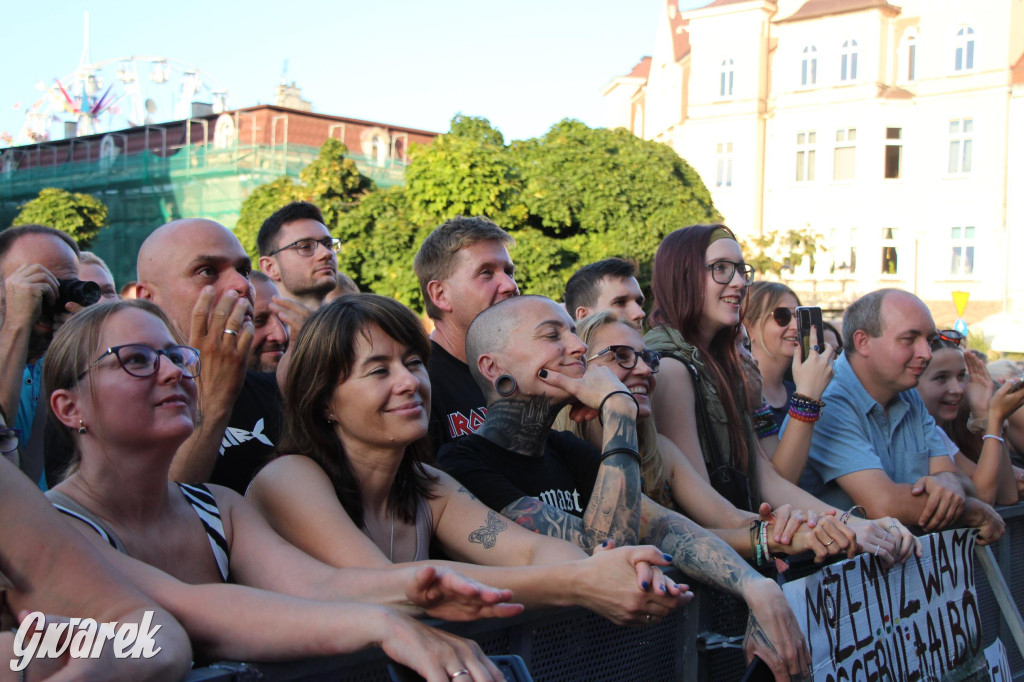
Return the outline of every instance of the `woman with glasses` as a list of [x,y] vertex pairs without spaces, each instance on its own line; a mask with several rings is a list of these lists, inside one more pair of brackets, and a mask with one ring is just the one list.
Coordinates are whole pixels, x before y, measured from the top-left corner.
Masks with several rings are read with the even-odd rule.
[[[789,504],[810,514],[809,523],[816,524],[819,542],[828,547],[835,541],[844,550],[849,547],[848,529],[855,532],[858,551],[869,549],[889,562],[905,560],[920,547],[906,527],[891,518],[863,521],[838,512],[782,477],[759,451],[754,426],[746,408],[748,404],[742,369],[737,350],[742,304],[753,281],[753,268],[744,262],[740,246],[731,230],[721,225],[698,225],[677,230],[664,238],[655,255],[652,280],[655,301],[651,318],[654,327],[645,338],[648,347],[661,353],[660,392],[652,407],[658,431],[677,447],[665,456],[684,457],[725,498],[737,508],[754,513],[762,500],[776,507]],[[809,401],[789,410],[799,421],[814,421],[822,407]],[[782,541],[782,528],[774,527],[775,541]]]
[[989,504],[1015,504],[1018,500],[1018,484],[1024,473],[1012,466],[1004,441],[1004,424],[1009,417],[1024,404],[1024,387],[1008,381],[996,390],[983,362],[971,353],[963,351],[964,336],[955,330],[941,330],[931,344],[932,358],[920,379],[916,389],[936,423],[936,430],[947,444],[951,458],[970,477],[976,488],[976,497]]
[[[834,346],[825,342],[825,352],[812,352],[805,361],[799,350],[800,345],[795,310],[801,304],[794,292],[784,284],[758,281],[750,285],[743,314],[743,324],[750,338],[750,349],[761,377],[761,403],[752,416],[759,442],[779,473],[790,482],[798,483],[807,461],[814,422],[791,419],[784,438],[780,441],[777,433],[794,403],[798,407],[805,402],[820,403],[822,394],[833,376]],[[757,388],[748,381],[747,390],[753,393]],[[814,346],[824,340],[812,339]],[[751,395],[752,402],[757,402],[757,395]],[[792,381],[785,378],[791,370]]]
[[631,547],[599,552],[592,557],[568,542],[528,531],[487,508],[453,478],[425,463],[433,458],[427,433],[431,388],[425,365],[431,346],[419,319],[399,301],[372,294],[344,295],[322,308],[304,325],[293,343],[285,382],[285,433],[280,449],[287,454],[272,461],[255,478],[246,495],[284,538],[327,564],[339,567],[384,567],[428,560],[431,543],[457,562],[460,573],[508,586],[526,606],[580,605],[621,623],[645,622],[644,602],[656,596],[639,588],[642,582],[658,586],[657,614],[691,598],[668,579],[647,567],[636,568],[641,562],[666,563],[656,548]]
[[[666,507],[674,508],[716,534],[747,560],[756,560],[759,537],[752,544],[749,530],[753,524],[779,525],[788,543],[776,542],[769,534],[765,537],[770,554],[789,555],[814,550],[818,562],[841,551],[837,543],[824,544],[815,539],[814,530],[793,515],[788,505],[772,512],[770,506],[762,504],[757,514],[738,509],[717,493],[683,456],[664,456],[663,451],[674,452],[677,446],[657,432],[650,414],[661,363],[659,354],[646,348],[638,330],[607,312],[586,317],[578,324],[577,335],[588,347],[588,365],[608,367],[638,401],[637,433],[645,495]],[[569,408],[564,408],[552,428],[571,432],[598,447],[603,443],[603,426],[596,420],[578,422],[571,419]],[[847,550],[852,557],[855,545],[850,541]]]
[[[484,587],[445,569],[338,570],[320,563],[282,540],[238,494],[219,486],[189,486],[168,481],[169,467],[178,447],[189,437],[198,422],[195,380],[201,368],[198,352],[178,342],[168,319],[160,309],[146,301],[124,301],[90,308],[73,317],[56,335],[48,353],[44,376],[52,414],[74,446],[78,467],[48,495],[59,511],[137,585],[178,617],[213,655],[268,659],[342,653],[378,643],[391,656],[434,680],[465,670],[474,681],[501,678],[497,670],[474,643],[429,628],[393,610],[351,601],[374,602],[457,620],[516,614],[522,607],[503,604],[511,593]],[[202,603],[217,604],[216,612],[187,610],[179,598],[194,599],[195,590],[181,594],[181,583],[215,588]],[[227,581],[305,598],[297,600],[221,584]]]

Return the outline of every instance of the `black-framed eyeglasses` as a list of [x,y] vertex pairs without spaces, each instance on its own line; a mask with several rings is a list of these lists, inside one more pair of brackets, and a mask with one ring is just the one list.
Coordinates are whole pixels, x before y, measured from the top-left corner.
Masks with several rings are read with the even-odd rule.
[[0,428],[0,454],[9,454],[14,452],[18,447],[21,434],[21,430],[14,428]]
[[608,347],[588,358],[588,362],[608,353],[614,353],[614,362],[624,369],[632,369],[636,367],[639,357],[643,360],[652,373],[657,373],[660,368],[660,356],[657,352],[646,349],[639,351],[628,345],[613,345]]
[[719,284],[726,285],[731,283],[737,272],[741,274],[745,286],[750,287],[754,280],[754,274],[755,270],[753,266],[742,262],[734,262],[725,260],[721,260],[705,265],[706,269],[710,270],[714,281]]
[[300,239],[277,249],[268,254],[271,256],[288,249],[294,250],[300,257],[312,257],[315,253],[318,245],[336,254],[340,252],[341,241],[340,239],[329,237],[325,237],[321,239],[308,238]]
[[934,341],[943,341],[954,344],[958,347],[963,347],[965,340],[965,336],[959,331],[951,329],[939,330]]
[[197,378],[200,373],[200,352],[192,347],[179,345],[171,346],[165,349],[156,349],[145,344],[126,344],[109,348],[102,354],[84,371],[77,376],[79,380],[108,355],[114,355],[125,372],[132,376],[143,378],[154,375],[159,369],[161,355],[167,357],[182,373],[184,378]]
[[795,312],[793,309],[782,307],[777,307],[772,312],[772,317],[777,325],[784,328],[789,326],[794,316]]

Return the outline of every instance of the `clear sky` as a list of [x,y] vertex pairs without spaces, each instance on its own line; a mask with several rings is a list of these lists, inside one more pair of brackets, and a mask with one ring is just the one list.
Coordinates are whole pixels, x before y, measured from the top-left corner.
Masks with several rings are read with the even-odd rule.
[[[18,135],[26,109],[43,96],[35,84],[68,75],[77,67],[83,45],[83,13],[90,11],[91,57],[94,62],[134,55],[156,55],[196,67],[228,88],[231,108],[271,102],[287,59],[287,79],[295,81],[316,111],[444,132],[455,113],[488,117],[510,140],[540,135],[561,118],[577,118],[593,126],[602,125],[601,87],[652,51],[659,12],[664,11],[665,0],[514,0],[506,3],[489,0],[253,0],[244,3],[188,0],[139,3],[60,0],[41,3],[13,0],[5,6],[3,74],[0,78],[0,131]],[[710,0],[680,0],[683,9],[706,4]]]

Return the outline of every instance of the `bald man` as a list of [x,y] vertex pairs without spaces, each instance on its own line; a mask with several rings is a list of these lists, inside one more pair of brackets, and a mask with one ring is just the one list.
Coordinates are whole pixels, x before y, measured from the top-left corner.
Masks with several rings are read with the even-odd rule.
[[235,234],[217,222],[201,219],[182,219],[159,227],[142,243],[137,259],[137,297],[155,302],[166,312],[188,344],[200,350],[202,366],[199,382],[202,425],[180,449],[171,469],[171,479],[187,483],[212,482],[243,492],[256,471],[272,456],[281,414],[280,396],[273,375],[246,371],[254,336],[253,319],[253,290],[249,278],[252,263]]
[[843,321],[844,353],[835,364],[835,375],[822,397],[827,405],[814,429],[808,463],[800,486],[840,509],[862,506],[870,519],[888,515],[931,532],[956,524],[980,528],[979,545],[991,542],[1003,535],[1004,523],[990,506],[970,495],[970,484],[959,473],[935,429],[935,423],[914,388],[931,360],[930,341],[938,335],[930,310],[916,295],[896,289],[881,289],[861,297],[846,310]]

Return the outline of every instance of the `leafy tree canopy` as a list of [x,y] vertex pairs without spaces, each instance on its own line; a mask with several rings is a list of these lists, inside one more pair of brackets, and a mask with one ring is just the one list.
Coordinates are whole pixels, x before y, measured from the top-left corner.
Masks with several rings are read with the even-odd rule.
[[107,226],[107,207],[98,199],[91,195],[83,193],[73,193],[57,188],[44,188],[39,192],[38,196],[22,205],[19,213],[12,222],[13,226],[28,224],[42,224],[61,230],[74,238],[82,249],[89,249],[93,240],[101,230]]
[[667,145],[639,139],[625,130],[592,129],[575,120],[563,120],[542,137],[506,144],[501,133],[485,119],[460,115],[453,118],[449,133],[439,136],[431,145],[413,145],[404,185],[376,191],[344,155],[344,147],[334,141],[326,142],[318,160],[303,172],[298,184],[284,177],[255,191],[244,203],[237,230],[248,250],[264,217],[289,201],[300,197],[321,206],[331,233],[344,240],[338,265],[364,289],[395,298],[418,310],[424,307],[411,263],[420,243],[436,226],[455,215],[485,215],[506,229],[518,241],[513,253],[520,289],[561,299],[567,278],[581,265],[610,256],[633,258],[641,265],[641,286],[649,286],[649,264],[661,239],[672,230],[690,224],[720,220],[709,193],[696,172]]
[[355,207],[360,199],[373,188],[372,180],[359,172],[354,161],[347,157],[347,148],[339,140],[329,139],[321,146],[318,158],[300,172],[299,182],[288,176],[283,176],[254,190],[242,204],[235,232],[243,246],[255,262],[258,258],[256,239],[263,221],[277,210],[293,201],[303,200],[317,204],[324,216],[326,226],[334,233],[345,213]]
[[545,136],[506,144],[501,134],[485,119],[459,115],[453,119],[450,132],[427,146],[414,146],[404,186],[368,197],[346,217],[342,264],[360,285],[420,308],[422,304],[411,264],[419,243],[435,226],[456,215],[485,215],[509,231],[517,241],[513,254],[521,290],[561,298],[568,277],[581,265],[610,256],[634,258],[641,264],[641,285],[648,286],[650,261],[662,238],[677,227],[721,219],[697,173],[667,145],[642,140],[624,130],[592,129],[577,121],[565,120],[553,126]]

